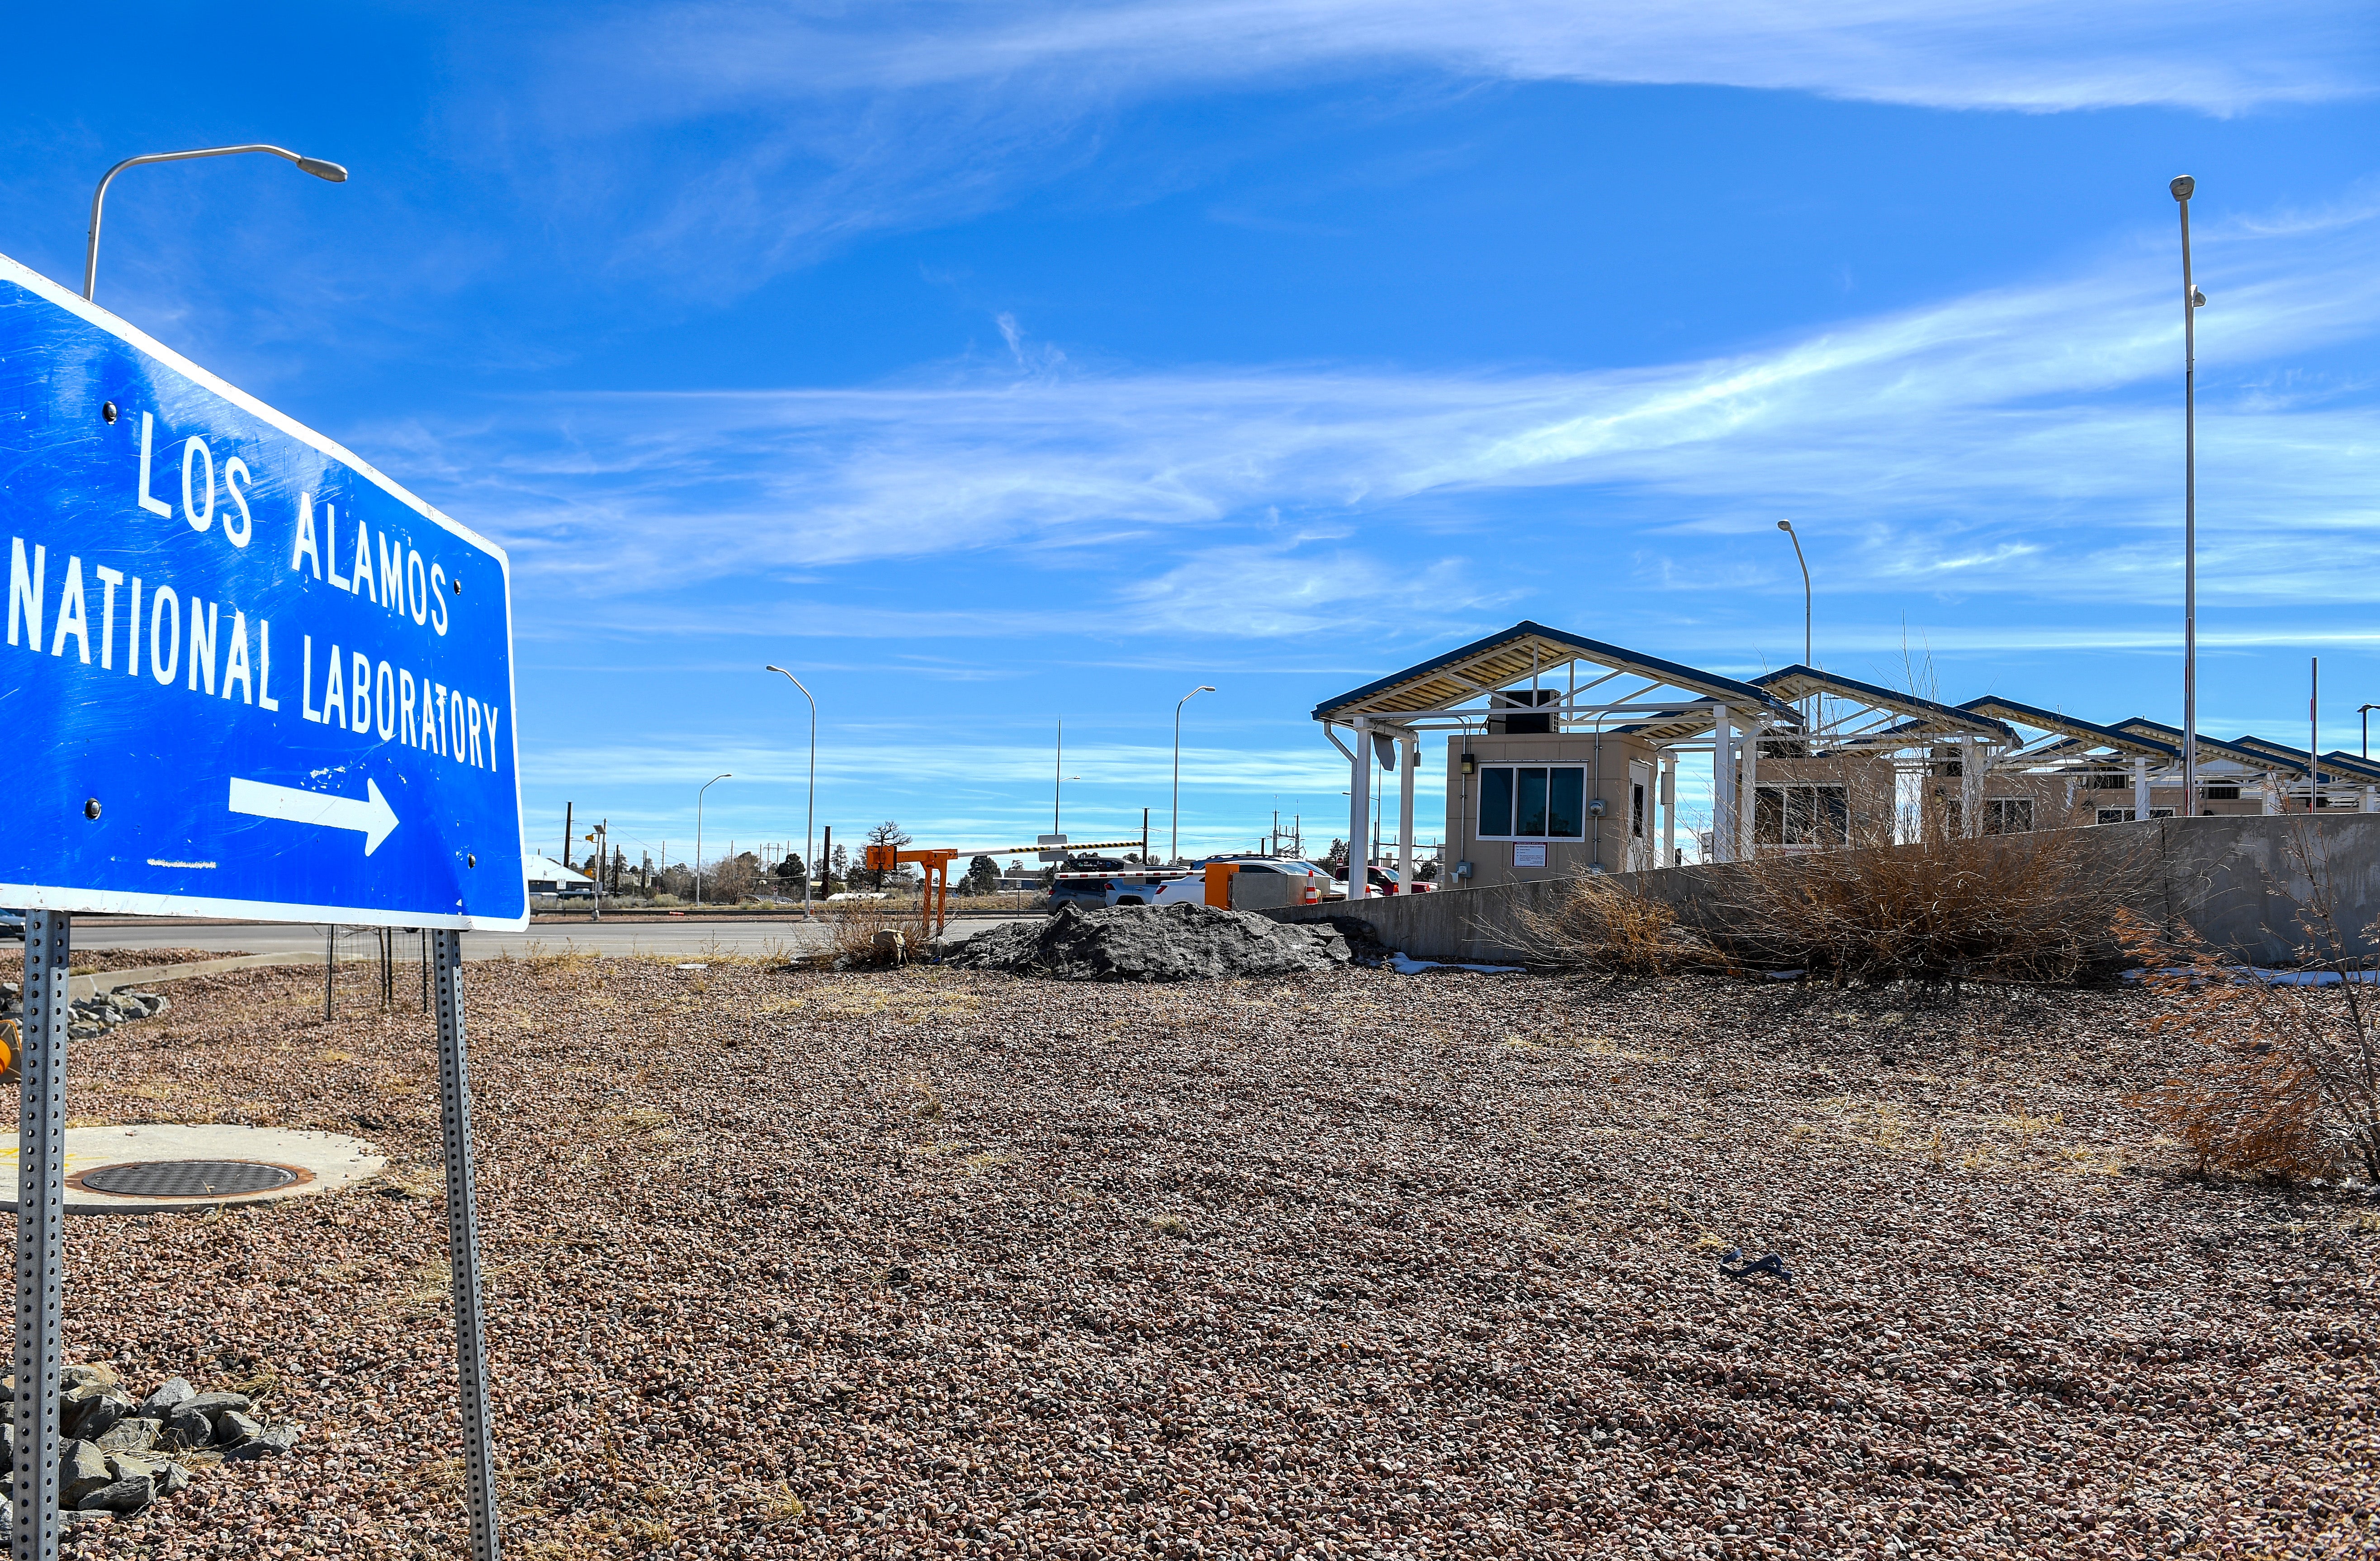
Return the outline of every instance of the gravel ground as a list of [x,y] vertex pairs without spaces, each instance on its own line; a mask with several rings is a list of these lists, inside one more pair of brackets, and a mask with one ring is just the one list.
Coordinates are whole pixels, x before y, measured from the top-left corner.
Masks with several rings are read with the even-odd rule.
[[[2195,1180],[2120,1095],[2173,1065],[2129,991],[1936,1005],[1690,980],[1638,986],[1361,971],[1159,988],[1045,983],[942,968],[849,974],[607,959],[479,963],[468,971],[507,1555],[517,1557],[866,1555],[2374,1555],[2374,1285],[2380,1207],[2356,1193]],[[307,1432],[294,1457],[214,1469],[143,1517],[79,1530],[82,1556],[463,1555],[430,1030],[418,1012],[359,1020],[365,972],[326,1029],[316,973],[265,970],[177,983],[171,1015],[76,1046],[70,1109],[77,1120],[242,1120],[359,1132],[394,1156],[387,1187],[220,1215],[71,1221],[70,1356],[252,1392]],[[1722,1278],[1718,1252],[1781,1253],[1793,1280]]]
[[[75,974],[107,972],[190,962],[227,957],[236,951],[179,948],[87,949],[77,947],[71,950],[69,968]],[[18,973],[10,971],[12,980]]]

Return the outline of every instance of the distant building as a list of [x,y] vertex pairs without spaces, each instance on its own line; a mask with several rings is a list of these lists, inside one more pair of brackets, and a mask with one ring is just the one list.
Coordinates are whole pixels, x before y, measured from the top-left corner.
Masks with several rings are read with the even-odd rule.
[[592,889],[593,878],[547,856],[531,854],[525,857],[524,864],[527,891],[531,895],[554,895],[569,889]]

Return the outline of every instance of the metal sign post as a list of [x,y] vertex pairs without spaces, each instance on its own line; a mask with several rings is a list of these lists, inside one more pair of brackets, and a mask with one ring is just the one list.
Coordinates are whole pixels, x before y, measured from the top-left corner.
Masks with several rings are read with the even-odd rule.
[[[74,912],[204,914],[325,926],[325,1019],[332,1011],[337,926],[427,928],[435,939],[450,1238],[474,1555],[499,1557],[458,970],[462,930],[526,926],[507,563],[504,551],[416,498],[343,448],[229,385],[99,308],[0,256],[0,407],[6,407],[10,460],[0,467],[0,570],[6,572],[0,695],[21,743],[0,826],[0,903],[29,909],[20,1126],[14,1557],[54,1561],[60,1531],[59,1414],[67,922]],[[382,998],[394,1000],[394,945],[382,932]]]
[[68,962],[69,916],[58,911],[35,911],[26,916],[18,1204],[13,1561],[55,1561],[62,1521],[58,1502],[65,1176],[64,1080],[69,994]]
[[470,1517],[475,1561],[496,1561],[500,1555],[487,1385],[468,1064],[463,1016],[461,934],[442,930],[432,934],[436,995],[447,1220],[466,1469],[465,1490]]

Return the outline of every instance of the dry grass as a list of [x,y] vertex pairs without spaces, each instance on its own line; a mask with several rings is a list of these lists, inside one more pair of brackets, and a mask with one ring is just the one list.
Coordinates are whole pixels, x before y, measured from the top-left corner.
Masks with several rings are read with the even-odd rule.
[[2109,870],[2106,855],[2079,830],[2052,830],[2021,835],[1944,839],[1879,850],[1830,852],[1748,863],[1714,877],[1714,898],[1696,921],[1716,946],[1750,968],[1798,969],[1841,983],[1908,981],[1955,986],[1969,981],[2060,983],[2112,964],[2116,957],[2115,918],[2138,872],[2133,863]]
[[1565,885],[1548,910],[1522,909],[1514,939],[1535,963],[1559,968],[1577,968],[1618,974],[1659,975],[1689,971],[1722,972],[1732,967],[1706,938],[1682,926],[1675,906],[1645,893],[1631,880],[1578,873]]
[[1955,986],[1965,982],[2062,983],[2112,965],[2119,952],[2113,922],[2138,869],[2128,862],[2109,870],[2106,854],[2074,830],[1943,841],[1886,848],[1828,851],[1713,867],[1697,876],[1691,896],[1676,902],[1656,898],[1625,879],[1575,877],[1546,913],[1524,913],[1518,941],[1541,964],[1642,975],[1796,971],[1840,985],[1912,982]]
[[[860,902],[836,907],[830,925],[829,950],[819,959],[841,968],[889,965],[919,957],[930,935],[921,906],[917,902]],[[897,955],[882,934],[897,932],[903,940],[903,952]]]
[[2163,1118],[2197,1156],[2201,1167],[2296,1179],[2335,1177],[2352,1165],[2367,1180],[2380,1183],[2380,1014],[2369,987],[2380,971],[2360,950],[2371,947],[2380,924],[2351,939],[2340,926],[2334,886],[2311,831],[2300,826],[2285,841],[2285,850],[2312,887],[2296,900],[2301,970],[2342,976],[2337,986],[2275,985],[2245,970],[2237,957],[2213,946],[2188,926],[2160,930],[2127,915],[2119,926],[2123,942],[2161,1006],[2153,1028],[2193,1039],[2205,1049],[2206,1062],[2136,1096],[2135,1103]]

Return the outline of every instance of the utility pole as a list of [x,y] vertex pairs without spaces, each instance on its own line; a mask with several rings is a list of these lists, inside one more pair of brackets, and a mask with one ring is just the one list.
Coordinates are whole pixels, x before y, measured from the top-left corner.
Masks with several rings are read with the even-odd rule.
[[570,867],[574,842],[574,804],[565,802],[565,819],[561,857],[562,865],[566,868]]
[[2183,680],[2183,817],[2196,817],[2200,813],[2196,751],[2194,492],[2194,315],[2206,300],[2192,282],[2188,204],[2194,191],[2194,177],[2182,175],[2170,180],[2169,190],[2180,211],[2185,329],[2185,644]]

